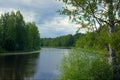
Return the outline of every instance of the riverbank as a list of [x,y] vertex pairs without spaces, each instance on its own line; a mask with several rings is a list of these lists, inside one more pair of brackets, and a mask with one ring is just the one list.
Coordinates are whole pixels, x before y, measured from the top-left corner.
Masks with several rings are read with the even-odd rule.
[[24,52],[12,52],[4,53],[0,53],[0,56],[13,55],[17,55],[28,54],[39,53],[40,51],[41,50],[36,50],[36,51]]
[[43,48],[52,48],[63,49],[72,49],[74,47],[40,47]]

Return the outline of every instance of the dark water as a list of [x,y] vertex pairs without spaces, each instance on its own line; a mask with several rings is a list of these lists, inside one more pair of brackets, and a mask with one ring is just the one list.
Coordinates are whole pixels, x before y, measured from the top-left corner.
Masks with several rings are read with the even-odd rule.
[[68,54],[70,50],[68,49],[64,49],[48,48],[42,48],[40,52],[40,53],[29,54],[15,55],[0,56],[0,80],[57,80],[57,79],[60,75],[60,73],[58,69],[60,65],[61,60],[63,56],[64,55]]

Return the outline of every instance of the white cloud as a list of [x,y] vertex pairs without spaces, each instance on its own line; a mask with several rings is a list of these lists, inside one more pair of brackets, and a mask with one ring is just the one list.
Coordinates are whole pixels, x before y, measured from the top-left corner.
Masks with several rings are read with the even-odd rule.
[[27,12],[23,11],[22,13],[24,17],[24,20],[27,22],[32,22],[36,21],[36,16],[38,15],[34,12]]
[[0,14],[5,14],[3,13],[14,11],[18,11],[14,8],[6,8],[0,7]]
[[[36,7],[40,8],[40,9],[53,7],[54,5],[58,5],[58,6],[61,5],[62,5],[62,3],[57,1],[58,0],[10,0],[6,1],[0,1],[1,2],[5,2],[3,3],[7,2],[6,3],[12,3],[10,4],[14,3],[16,4],[13,5],[10,6],[14,6],[15,5],[15,7],[17,3],[18,5],[22,5],[30,7],[33,6],[31,7]],[[9,4],[8,4],[8,5],[9,5]],[[56,7],[57,7],[57,6],[56,6]]]
[[[25,21],[28,22],[32,22],[36,20],[36,13],[31,11],[32,12],[27,12],[23,10],[20,10],[22,15],[23,15]],[[2,14],[13,11],[16,12],[18,10],[14,8],[0,8],[0,14]]]
[[26,22],[31,22],[35,21],[35,24],[36,22],[39,28],[40,34],[41,32],[41,37],[54,37],[62,35],[70,34],[74,34],[79,26],[69,21],[68,17],[59,16],[58,14],[60,14],[55,12],[60,9],[60,7],[61,9],[63,4],[60,2],[55,1],[57,0],[0,0],[0,14],[2,14],[8,12],[20,10],[20,11],[23,15]]
[[40,25],[39,24],[39,29],[42,36],[40,37],[55,37],[60,35],[75,34],[75,33],[78,28],[80,26],[70,22],[68,18],[69,17],[55,17],[50,21],[45,21],[44,24]]

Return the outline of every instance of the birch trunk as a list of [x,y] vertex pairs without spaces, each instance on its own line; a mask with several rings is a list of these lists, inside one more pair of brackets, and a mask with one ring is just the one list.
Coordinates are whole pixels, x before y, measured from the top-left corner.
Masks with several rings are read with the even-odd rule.
[[[109,55],[109,61],[112,65],[113,71],[113,80],[118,80],[119,75],[118,74],[118,66],[116,56],[115,50],[113,49],[110,43],[109,44],[109,53],[110,57]],[[109,7],[109,13],[108,11],[109,19],[109,23],[110,25],[109,36],[111,40],[111,35],[115,32],[114,27],[115,27],[115,23],[114,20],[115,22],[113,8],[114,8],[113,4],[113,0],[110,0]]]
[[109,45],[109,55],[110,55],[108,59],[109,59],[109,63],[113,64],[112,65],[113,73],[113,80],[120,80],[118,79],[119,75],[118,70],[118,66],[116,56],[115,50],[113,49],[112,48],[110,44]]

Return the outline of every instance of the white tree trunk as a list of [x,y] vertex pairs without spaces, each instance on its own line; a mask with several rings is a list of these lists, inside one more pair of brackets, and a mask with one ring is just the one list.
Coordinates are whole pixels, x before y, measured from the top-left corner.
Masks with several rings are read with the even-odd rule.
[[[116,53],[114,49],[112,47],[110,43],[109,44],[109,50],[108,54],[109,52],[109,57],[108,58],[109,62],[112,66],[113,74],[113,80],[119,80],[119,78],[118,65],[116,55]],[[112,24],[110,27],[109,36],[111,40],[111,36],[114,32],[114,24],[110,23]]]

